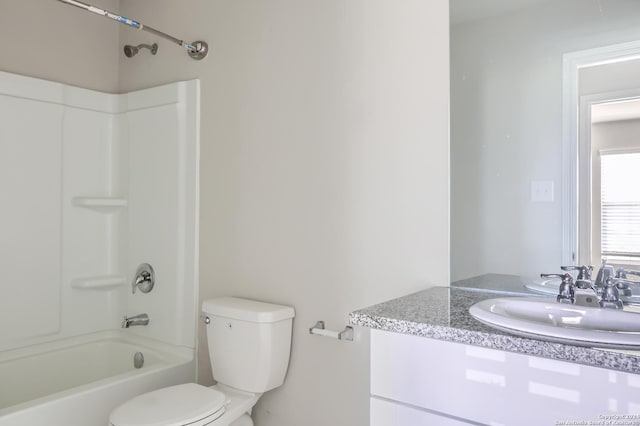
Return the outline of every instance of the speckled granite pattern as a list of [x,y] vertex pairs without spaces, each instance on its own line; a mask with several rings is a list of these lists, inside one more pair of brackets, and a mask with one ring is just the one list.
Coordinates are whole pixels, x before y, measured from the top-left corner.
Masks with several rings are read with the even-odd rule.
[[475,320],[468,312],[469,307],[479,301],[504,296],[501,292],[459,288],[436,287],[356,311],[350,314],[350,323],[354,325],[483,347],[599,367],[640,374],[640,352],[620,351],[583,347],[513,336],[489,327]]

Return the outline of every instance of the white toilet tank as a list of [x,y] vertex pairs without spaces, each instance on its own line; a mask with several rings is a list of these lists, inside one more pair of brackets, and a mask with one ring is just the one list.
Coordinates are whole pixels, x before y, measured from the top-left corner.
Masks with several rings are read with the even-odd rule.
[[214,378],[221,384],[240,390],[255,393],[262,393],[282,385],[287,371],[291,347],[292,321],[295,314],[293,307],[285,306],[232,297],[203,300],[203,313],[210,319],[206,327],[209,353]]

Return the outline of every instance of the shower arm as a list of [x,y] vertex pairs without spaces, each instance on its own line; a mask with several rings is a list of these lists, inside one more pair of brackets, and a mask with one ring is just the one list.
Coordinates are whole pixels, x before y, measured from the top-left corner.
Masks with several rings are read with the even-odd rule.
[[76,0],[57,0],[63,3],[74,6],[116,21],[133,28],[143,30],[159,36],[176,44],[186,49],[190,57],[197,60],[203,59],[208,54],[208,46],[206,42],[202,41],[196,41],[191,44],[151,27],[136,21],[93,6]]

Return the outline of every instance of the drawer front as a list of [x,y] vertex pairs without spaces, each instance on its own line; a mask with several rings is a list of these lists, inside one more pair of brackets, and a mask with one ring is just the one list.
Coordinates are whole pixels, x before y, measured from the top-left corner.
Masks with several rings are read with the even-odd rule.
[[377,396],[461,418],[492,425],[584,423],[601,422],[611,415],[636,416],[635,421],[640,421],[640,376],[599,368],[419,337],[376,330],[371,331],[371,395]]
[[437,426],[467,426],[472,424],[432,413],[413,407],[373,397],[370,400],[370,410],[371,426],[426,426],[430,425]]

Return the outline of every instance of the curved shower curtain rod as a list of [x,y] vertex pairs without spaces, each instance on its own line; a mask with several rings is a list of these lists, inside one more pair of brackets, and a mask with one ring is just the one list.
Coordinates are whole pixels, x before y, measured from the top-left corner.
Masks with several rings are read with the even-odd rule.
[[168,34],[136,21],[113,13],[76,0],[57,0],[63,3],[77,7],[85,10],[111,19],[131,27],[149,32],[164,38],[186,49],[190,57],[197,60],[203,59],[208,54],[208,44],[203,41],[196,41],[191,44],[186,43],[182,40],[176,38]]

